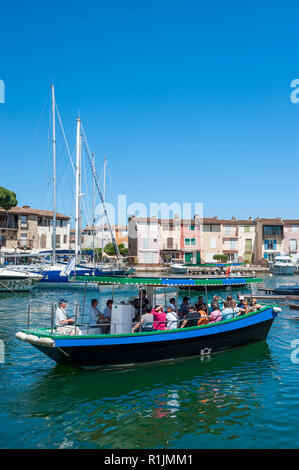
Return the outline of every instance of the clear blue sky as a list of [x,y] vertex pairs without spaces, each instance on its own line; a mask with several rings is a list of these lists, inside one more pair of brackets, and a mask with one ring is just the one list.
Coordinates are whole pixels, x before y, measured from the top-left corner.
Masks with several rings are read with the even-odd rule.
[[[239,218],[276,216],[299,218],[299,106],[290,102],[291,81],[299,77],[299,33],[298,20],[299,6],[297,2],[181,1],[110,1],[58,2],[2,2],[0,16],[0,79],[4,80],[6,88],[6,103],[0,105],[0,131],[1,185],[15,191],[20,205],[28,204],[36,208],[51,209],[51,147],[49,140],[50,85],[54,81],[57,101],[71,150],[75,141],[75,120],[79,111],[92,149],[96,154],[100,174],[104,155],[108,156],[110,175],[108,198],[113,202],[117,194],[126,194],[128,202],[204,202],[204,216],[235,217]],[[71,192],[74,182],[59,134],[57,140],[58,176],[58,211],[74,214]]]

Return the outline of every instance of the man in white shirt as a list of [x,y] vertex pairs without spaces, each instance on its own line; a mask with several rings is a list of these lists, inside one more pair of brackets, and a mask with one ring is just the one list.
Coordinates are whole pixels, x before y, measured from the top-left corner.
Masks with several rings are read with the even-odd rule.
[[67,302],[69,302],[65,299],[61,299],[59,302],[59,305],[55,313],[55,325],[58,326],[64,326],[75,323],[74,322],[74,319],[68,318],[65,308],[66,310]]
[[61,299],[59,302],[59,305],[55,313],[55,325],[57,328],[56,332],[60,334],[75,335],[77,332],[79,335],[79,329],[71,325],[75,324],[74,323],[74,319],[68,318],[65,308],[66,310],[67,302],[69,302],[65,299]]
[[176,312],[174,312],[170,306],[167,309],[166,319],[167,321],[167,329],[169,330],[178,328],[178,320]]

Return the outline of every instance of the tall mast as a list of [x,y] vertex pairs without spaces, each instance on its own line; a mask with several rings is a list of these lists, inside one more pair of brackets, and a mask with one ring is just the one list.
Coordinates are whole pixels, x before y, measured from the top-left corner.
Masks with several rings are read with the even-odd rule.
[[[92,246],[93,248],[93,265],[95,265],[95,179],[93,175],[93,228],[92,226],[93,234]],[[92,155],[93,171],[94,173],[95,167],[95,154],[93,153]]]
[[[103,178],[103,208],[105,203],[106,185],[106,156],[104,159]],[[104,236],[105,232],[104,228],[105,216],[103,211],[103,217],[102,236],[102,262],[103,262],[104,244]]]
[[77,118],[76,146],[76,202],[75,225],[75,259],[76,263],[80,262],[81,242],[81,182],[81,132],[80,134],[81,126],[81,122],[80,118]]
[[52,251],[52,264],[54,265],[56,262],[56,143],[55,120],[55,98],[54,85],[51,86],[52,92],[52,130],[53,152],[53,218]]

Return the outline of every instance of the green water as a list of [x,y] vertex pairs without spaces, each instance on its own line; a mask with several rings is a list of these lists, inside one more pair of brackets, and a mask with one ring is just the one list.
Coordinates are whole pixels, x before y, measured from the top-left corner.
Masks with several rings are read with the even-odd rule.
[[[166,448],[172,449],[255,448],[297,448],[299,412],[298,369],[291,342],[299,338],[299,311],[291,310],[285,305],[273,325],[266,341],[202,359],[194,359],[167,364],[114,371],[83,371],[57,365],[33,347],[16,339],[14,334],[26,325],[28,301],[33,298],[52,301],[64,296],[73,301],[82,301],[82,293],[77,291],[37,289],[30,294],[14,295],[0,295],[0,337],[5,343],[5,362],[0,364],[0,448],[45,449],[65,448],[70,449],[89,448],[121,449]],[[112,294],[106,286],[99,292],[95,290],[86,293],[87,306],[93,297],[98,297],[101,307]],[[299,281],[299,277],[285,278],[266,277],[264,282],[269,286],[280,283]],[[120,299],[135,292],[123,290],[116,294]],[[161,292],[160,302],[165,298]]]

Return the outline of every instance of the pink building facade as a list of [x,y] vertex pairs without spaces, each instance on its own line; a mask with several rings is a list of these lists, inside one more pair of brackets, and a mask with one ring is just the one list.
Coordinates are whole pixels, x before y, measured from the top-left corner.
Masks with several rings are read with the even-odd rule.
[[284,221],[284,230],[283,249],[283,253],[291,255],[296,260],[299,256],[299,219],[289,219]]

